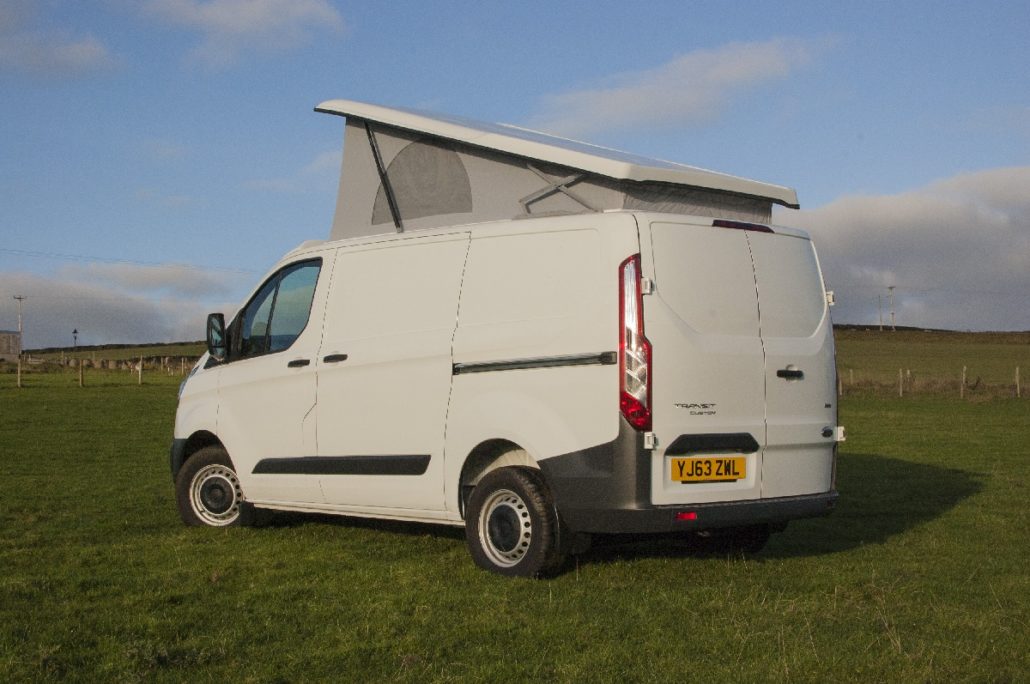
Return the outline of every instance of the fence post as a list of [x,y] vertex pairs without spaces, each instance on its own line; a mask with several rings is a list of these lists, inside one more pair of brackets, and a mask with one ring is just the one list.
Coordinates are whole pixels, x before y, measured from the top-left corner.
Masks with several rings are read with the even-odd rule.
[[842,378],[838,375],[838,397],[843,397],[843,382]]
[[1021,397],[1020,378],[1020,371],[1019,366],[1016,366],[1015,373],[1015,377],[1016,397],[1019,398]]
[[138,385],[142,385],[143,360],[142,354],[140,357],[138,371]]
[[898,385],[899,397],[903,397],[903,388],[904,384],[903,375],[902,369],[899,368],[899,383]]
[[[22,357],[19,353],[17,361],[17,387],[22,389]],[[1018,376],[1018,370],[1017,373]]]
[[849,386],[853,387],[854,385],[854,372],[853,368],[849,368]]
[[78,365],[78,382],[80,389],[84,386],[83,372],[84,366],[84,358],[80,358]]
[[960,398],[964,398],[964,391],[966,383],[967,371],[967,367],[963,365],[962,372],[960,390]]

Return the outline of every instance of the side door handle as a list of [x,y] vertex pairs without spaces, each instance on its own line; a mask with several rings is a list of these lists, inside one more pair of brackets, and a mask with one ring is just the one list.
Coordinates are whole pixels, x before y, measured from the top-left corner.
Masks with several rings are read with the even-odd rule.
[[328,355],[323,358],[323,363],[336,363],[348,360],[348,354],[341,354],[337,353]]
[[311,363],[309,359],[296,359],[288,362],[287,366],[290,368],[294,368],[307,366]]
[[787,368],[785,369],[781,369],[776,372],[777,377],[789,380],[795,379],[799,380],[804,378],[804,374],[802,370],[793,368]]

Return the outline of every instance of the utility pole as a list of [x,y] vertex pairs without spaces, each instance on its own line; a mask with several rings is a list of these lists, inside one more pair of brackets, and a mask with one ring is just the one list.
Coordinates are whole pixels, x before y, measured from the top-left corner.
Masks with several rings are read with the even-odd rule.
[[18,356],[17,379],[17,387],[22,388],[22,377],[21,379],[22,363],[23,335],[22,302],[27,298],[23,295],[16,295],[13,297],[18,303]]
[[27,298],[23,295],[16,295],[13,297],[18,303],[18,326],[19,336],[23,333],[22,306],[22,302]]
[[896,332],[895,321],[894,292],[895,286],[888,286],[889,294],[890,317],[891,325],[891,330]]

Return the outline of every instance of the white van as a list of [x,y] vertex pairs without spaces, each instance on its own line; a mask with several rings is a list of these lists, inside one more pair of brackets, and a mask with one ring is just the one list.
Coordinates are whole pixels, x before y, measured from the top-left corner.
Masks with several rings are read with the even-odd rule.
[[[697,185],[705,172],[684,166],[695,206],[707,191],[717,203],[737,202],[731,218],[597,206],[594,200],[624,183],[657,183],[601,174],[581,157],[573,167],[561,153],[578,144],[548,138],[549,155],[516,155],[493,139],[489,148],[468,141],[487,126],[338,100],[321,106],[365,130],[380,184],[369,184],[366,234],[301,245],[277,264],[227,325],[221,313],[208,317],[208,350],[181,388],[171,458],[179,510],[187,525],[248,524],[260,508],[463,525],[476,564],[502,574],[530,576],[552,573],[590,533],[675,532],[708,534],[753,551],[791,519],[827,514],[835,505],[834,468],[838,440],[834,353],[827,298],[812,243],[804,232],[739,218],[741,192]],[[476,155],[510,168],[515,158],[566,200],[571,169],[584,175],[573,202],[594,205],[579,211],[538,211],[520,194],[524,216],[428,227],[425,219],[453,219],[455,206],[476,208],[476,173],[469,174],[470,202],[460,198],[433,215],[417,202],[419,175],[394,164],[414,144],[441,150],[450,161],[434,162],[420,151],[413,166],[447,189],[440,163],[476,168]],[[711,173],[716,184],[748,183],[749,197],[777,201],[784,189]],[[339,205],[336,219],[353,230],[354,202]],[[673,167],[619,160],[631,173]],[[510,137],[542,145],[541,135],[511,128]],[[402,140],[387,157],[380,142],[390,133]],[[374,223],[378,200],[387,220]]]

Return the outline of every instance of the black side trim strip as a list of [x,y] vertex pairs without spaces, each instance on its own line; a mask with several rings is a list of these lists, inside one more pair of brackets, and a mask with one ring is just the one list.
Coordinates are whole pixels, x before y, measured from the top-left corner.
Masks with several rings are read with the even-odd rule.
[[753,453],[759,450],[759,444],[750,433],[711,433],[709,434],[699,434],[681,435],[674,440],[666,450],[665,454],[671,456],[697,453],[718,452]]
[[425,474],[431,459],[431,455],[376,455],[366,456],[311,457],[263,459],[256,464],[252,472],[256,474],[304,474],[327,475],[405,475],[416,476]]
[[486,372],[585,365],[614,365],[619,361],[616,351],[606,352],[574,355],[530,358],[526,359],[492,362],[468,363],[457,363],[453,365],[453,375]]

